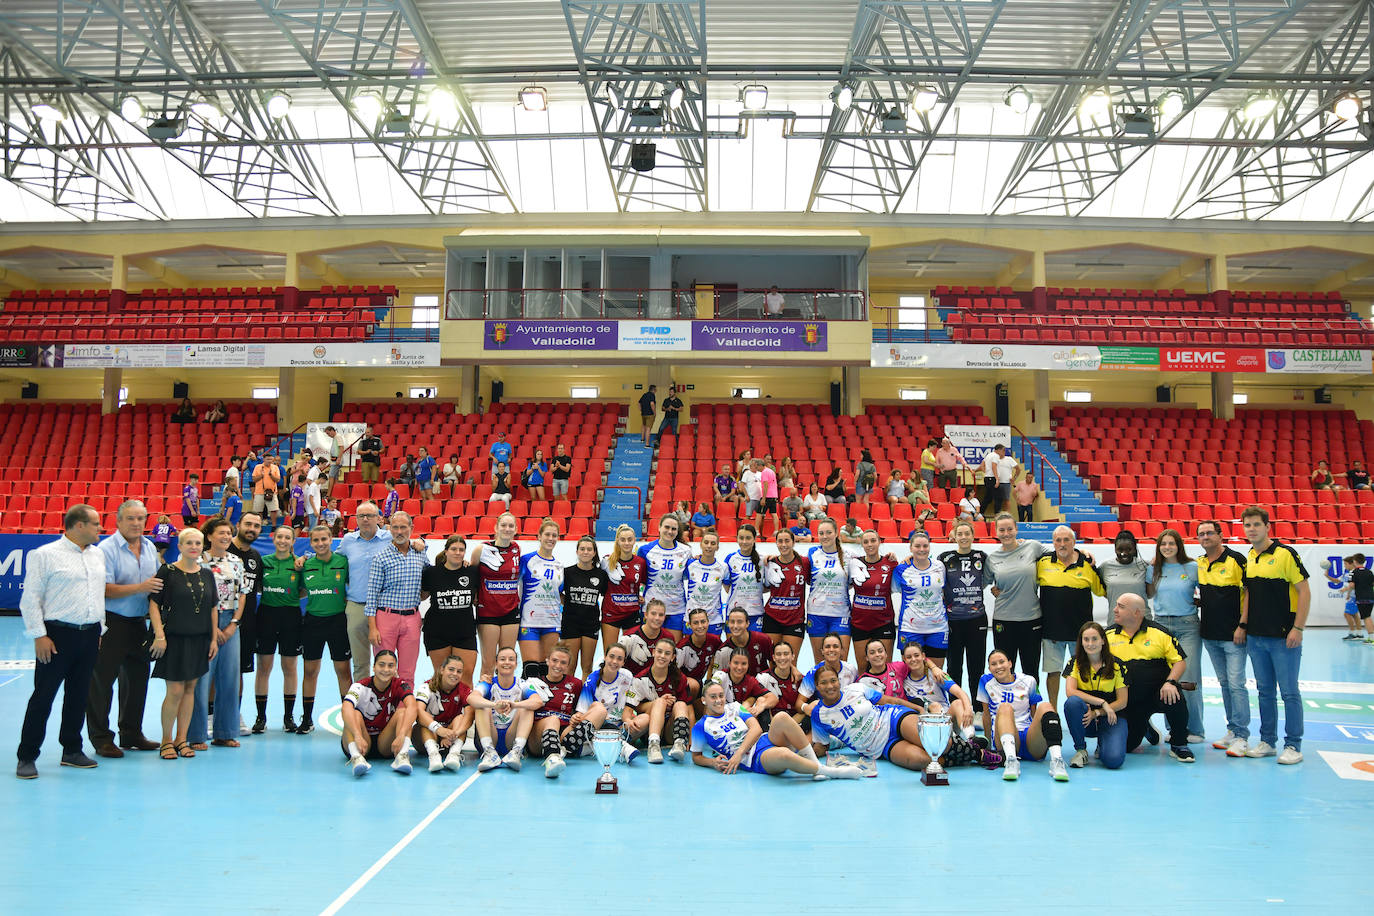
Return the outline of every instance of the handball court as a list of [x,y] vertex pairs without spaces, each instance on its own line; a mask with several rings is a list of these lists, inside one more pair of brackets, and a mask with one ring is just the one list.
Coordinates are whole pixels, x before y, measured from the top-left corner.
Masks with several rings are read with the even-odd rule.
[[[729,777],[686,763],[616,765],[619,796],[592,793],[600,767],[591,759],[571,761],[561,780],[546,780],[536,759],[522,770],[428,774],[421,753],[413,776],[399,777],[382,761],[362,780],[353,779],[338,749],[339,708],[321,703],[313,736],[268,734],[244,738],[244,748],[203,751],[193,760],[161,761],[152,751],[104,761],[92,772],[58,767],[56,706],[35,782],[0,778],[0,804],[9,816],[0,910],[17,913],[51,910],[139,914],[185,912],[370,913],[435,903],[487,912],[605,913],[832,912],[837,908],[1047,912],[1078,902],[1120,912],[1367,911],[1369,897],[1360,862],[1374,835],[1374,646],[1341,642],[1342,630],[1311,630],[1304,646],[1305,762],[1291,768],[1195,746],[1199,762],[1182,766],[1157,749],[1129,756],[1123,770],[1073,769],[1068,785],[1052,782],[1043,763],[1026,763],[1017,784],[976,768],[953,769],[949,788],[924,788],[918,776],[882,761],[878,778],[816,783],[741,773]],[[32,651],[17,617],[0,619],[0,724],[14,745],[32,682]],[[1208,737],[1225,731],[1220,697],[1204,660]],[[147,707],[146,732],[154,736],[162,689],[154,682]]]

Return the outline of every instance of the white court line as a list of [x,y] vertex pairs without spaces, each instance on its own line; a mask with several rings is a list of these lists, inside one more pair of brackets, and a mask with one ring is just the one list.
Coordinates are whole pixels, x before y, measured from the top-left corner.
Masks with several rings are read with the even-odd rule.
[[343,893],[321,912],[320,916],[333,916],[373,879],[386,865],[400,853],[430,824],[476,781],[480,773],[475,772],[456,789],[350,885]]
[[0,687],[2,687],[19,680],[25,676],[21,674],[17,674],[3,681],[0,681]]
[[[1338,693],[1362,695],[1374,695],[1374,683],[1321,681],[1299,679],[1299,689],[1321,693]],[[1207,676],[1202,679],[1203,686],[1211,688],[1219,688],[1219,682],[1215,677]],[[1256,682],[1252,677],[1246,680],[1247,689],[1256,690]]]

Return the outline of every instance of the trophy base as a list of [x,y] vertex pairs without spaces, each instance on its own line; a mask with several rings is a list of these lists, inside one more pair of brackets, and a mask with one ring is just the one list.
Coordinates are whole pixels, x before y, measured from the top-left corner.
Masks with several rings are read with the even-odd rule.
[[601,779],[596,782],[595,794],[618,794],[618,782],[614,778],[607,780]]
[[930,771],[924,771],[921,780],[922,784],[929,786],[949,786],[948,774],[943,771],[932,772]]

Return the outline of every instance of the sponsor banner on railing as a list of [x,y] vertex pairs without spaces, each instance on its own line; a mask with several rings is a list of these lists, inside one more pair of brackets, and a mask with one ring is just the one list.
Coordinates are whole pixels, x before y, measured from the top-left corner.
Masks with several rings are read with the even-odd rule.
[[63,365],[62,345],[14,344],[0,345],[0,367],[59,367]]
[[[1269,371],[1346,372],[1371,371],[1368,351],[1270,351],[1267,365],[1265,350],[1181,346],[1165,347],[1060,345],[1056,346],[1004,344],[905,343],[875,341],[871,346],[871,366],[882,368],[923,369],[1035,369],[1063,371],[1146,370],[1217,372],[1262,372]],[[1308,353],[1308,364],[1322,368],[1284,369],[1275,367],[1276,361],[1291,366],[1294,361],[1288,353]],[[1364,354],[1346,359],[1343,354]],[[1315,354],[1332,354],[1324,359]]]
[[825,351],[827,347],[826,324],[821,322],[755,320],[751,321],[724,321],[702,320],[692,322],[692,349],[698,351],[744,351],[755,352],[778,351]]
[[1097,346],[1047,346],[1004,344],[889,343],[874,342],[871,349],[871,363],[872,367],[919,369],[1048,369],[1068,371],[1095,371],[1101,367],[1102,357]]
[[621,320],[617,322],[618,328],[618,349],[622,351],[668,350],[675,351],[687,351],[692,349],[692,322],[684,320],[642,321]]
[[950,439],[951,443],[961,454],[968,463],[976,468],[982,461],[985,455],[999,444],[1010,447],[1011,443],[1011,431],[1009,426],[945,425],[944,436]]
[[1264,351],[1259,349],[1243,349],[1177,346],[1160,348],[1160,368],[1167,371],[1246,372],[1265,372]]
[[553,350],[562,349],[585,350],[615,350],[618,345],[618,331],[615,322],[599,320],[592,321],[534,320],[487,320],[484,329],[484,350]]
[[154,344],[66,344],[51,348],[61,351],[55,364],[69,368],[168,368],[341,367],[424,367],[440,365],[440,345],[436,342],[380,342],[303,342],[297,343],[211,342]]
[[490,351],[590,350],[647,351],[652,350],[761,352],[778,351],[799,352],[827,350],[826,324],[822,322],[755,320],[751,321],[681,320],[644,321],[634,320],[600,320],[578,321],[554,320],[486,320],[484,326],[484,349]]
[[1350,349],[1312,349],[1271,349],[1266,352],[1266,371],[1277,373],[1337,373],[1370,374],[1374,369],[1370,350]]

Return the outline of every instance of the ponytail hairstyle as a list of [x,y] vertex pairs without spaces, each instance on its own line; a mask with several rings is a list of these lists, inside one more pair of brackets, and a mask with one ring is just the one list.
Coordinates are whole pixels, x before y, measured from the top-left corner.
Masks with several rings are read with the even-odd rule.
[[637,540],[637,535],[632,527],[627,524],[621,523],[614,532],[613,545],[608,555],[608,565],[609,571],[614,572],[621,563],[631,561],[635,555],[632,548],[630,558],[622,558],[619,543],[621,532],[629,532]]
[[[456,661],[459,665],[460,669],[464,667],[464,663],[462,657],[456,654],[450,654],[435,670],[433,676],[429,679],[428,684],[431,690],[437,692],[441,691],[442,670],[448,663]],[[461,670],[460,672],[460,685],[461,683]]]

